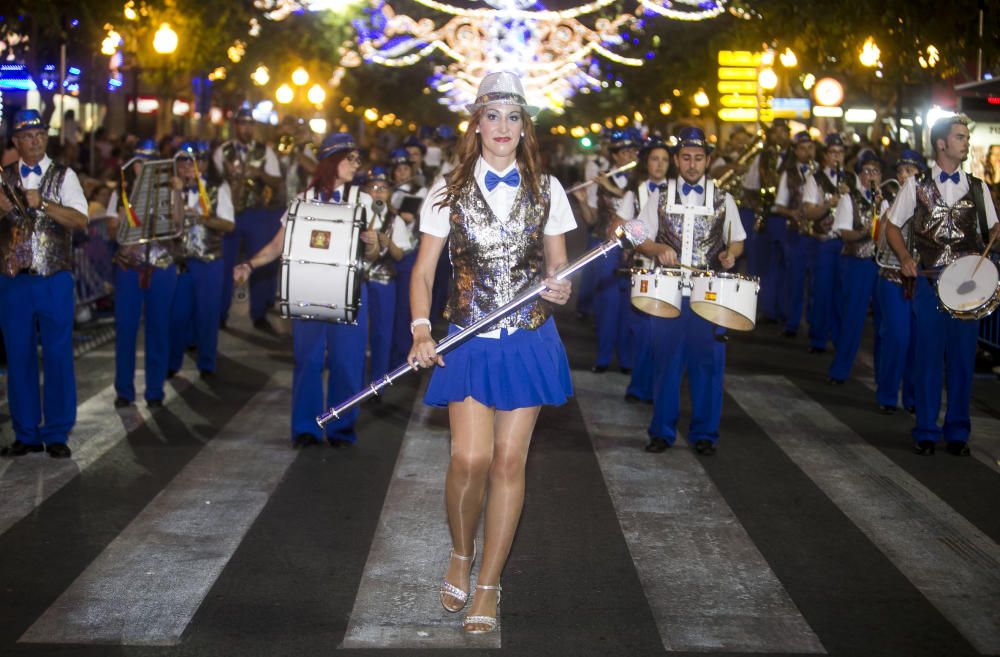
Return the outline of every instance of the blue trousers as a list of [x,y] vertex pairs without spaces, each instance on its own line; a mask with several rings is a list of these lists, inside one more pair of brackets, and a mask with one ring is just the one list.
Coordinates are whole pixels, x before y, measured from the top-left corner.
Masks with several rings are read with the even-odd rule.
[[[356,325],[338,324],[309,320],[293,320],[293,348],[295,362],[293,376],[291,438],[305,433],[321,439],[323,433],[314,418],[359,391],[364,384],[365,350],[368,338],[368,296],[366,286],[361,287],[361,307],[358,312]],[[354,426],[360,411],[355,407],[339,418],[326,425],[327,438],[355,442]],[[328,369],[327,392],[324,396],[323,369]]]
[[840,307],[839,300],[841,296],[840,255],[843,243],[839,238],[819,242],[813,238],[807,238],[815,242],[815,259],[813,263],[810,289],[809,324],[810,346],[824,350],[831,339],[836,345],[840,319]]
[[636,396],[643,401],[652,401],[654,384],[654,369],[652,353],[652,316],[641,312],[632,307],[632,325],[633,367],[630,382],[625,393]]
[[[70,272],[61,272],[48,277],[21,274],[14,277],[0,276],[0,321],[8,362],[8,398],[15,438],[28,445],[65,443],[76,421],[76,390],[73,353],[74,281]],[[44,385],[40,387],[37,351],[40,336]]]
[[797,229],[786,229],[784,246],[786,257],[787,272],[784,278],[787,283],[786,291],[787,297],[786,305],[787,311],[785,330],[793,333],[797,333],[803,314],[805,301],[805,292],[807,281],[811,277],[817,254],[818,242],[814,239],[800,234]]
[[876,395],[878,403],[883,406],[897,407],[902,383],[902,400],[904,408],[911,408],[915,406],[915,397],[913,377],[914,371],[915,353],[913,301],[905,298],[902,286],[880,276],[876,285],[876,297],[881,313],[879,357],[879,364],[876,373]]
[[866,316],[874,301],[875,287],[878,276],[878,267],[873,259],[848,256],[841,256],[842,281],[841,314],[841,323],[835,356],[829,371],[829,378],[843,381],[849,378],[854,361],[861,342]]
[[[593,313],[593,308],[595,288],[596,276],[593,266],[584,269],[580,274],[579,285],[577,293],[577,301],[576,310],[579,315],[587,316]],[[601,243],[599,239],[593,235],[589,235],[587,242],[587,250],[589,251]]]
[[594,297],[594,308],[598,345],[596,365],[608,367],[613,357],[617,356],[619,367],[632,368],[632,351],[629,321],[631,311],[629,278],[615,273],[620,264],[619,253],[616,249],[607,257],[598,259],[591,267],[594,271],[595,284]]
[[685,297],[682,304],[682,312],[677,318],[667,319],[652,317],[651,322],[654,370],[654,413],[648,432],[650,437],[660,438],[672,445],[676,438],[676,427],[680,411],[681,378],[687,373],[692,406],[692,415],[688,438],[691,443],[706,438],[714,443],[718,441],[723,399],[723,378],[725,362],[725,344],[715,338],[726,331],[701,318],[690,309],[689,298]]
[[772,214],[768,216],[758,240],[758,266],[760,270],[761,284],[759,299],[760,314],[767,318],[778,321],[787,317],[786,304],[787,296],[786,289],[787,259],[785,249],[786,217]]
[[374,379],[382,376],[387,373],[390,367],[390,352],[395,316],[397,282],[393,280],[387,283],[380,283],[372,280],[366,283],[368,290],[369,314],[369,344],[371,353],[370,362],[370,378]]
[[[967,442],[971,429],[970,408],[979,322],[956,319],[939,309],[936,289],[926,277],[917,277],[913,306],[915,318],[914,329],[915,352],[914,379],[916,414],[916,425],[912,432],[913,441],[927,440],[938,441],[943,435],[944,441]],[[943,427],[937,424],[941,401],[942,381],[947,387],[947,407]]]
[[395,314],[390,352],[390,367],[404,363],[412,342],[412,338],[409,328],[412,320],[409,295],[412,275],[412,269],[417,257],[417,250],[406,254],[401,261],[397,263]]
[[137,398],[134,382],[137,340],[141,319],[145,318],[145,388],[144,399],[149,400],[162,400],[170,350],[170,332],[171,310],[177,279],[176,267],[172,265],[165,269],[153,268],[149,286],[145,289],[140,288],[140,273],[134,269],[124,269],[115,265],[115,320],[116,332],[115,347],[116,365],[115,388],[118,396],[133,401]]
[[758,251],[757,243],[758,237],[758,233],[754,230],[755,214],[753,210],[748,208],[739,208],[739,215],[746,237],[744,245],[744,270],[748,276],[759,276],[757,259]]
[[186,271],[178,276],[171,315],[169,370],[178,371],[182,368],[184,350],[193,343],[197,348],[197,367],[199,371],[215,372],[224,270],[224,263],[220,258],[207,262],[192,258],[186,261]]
[[[235,216],[235,229],[223,237],[223,254],[224,270],[220,318],[223,322],[227,320],[233,293],[233,270],[242,247],[245,259],[252,257],[275,236],[279,228],[283,209],[259,208],[250,208]],[[276,290],[280,262],[276,260],[268,265],[254,269],[249,278],[250,308],[250,318],[254,321],[264,319],[269,306],[273,304]]]

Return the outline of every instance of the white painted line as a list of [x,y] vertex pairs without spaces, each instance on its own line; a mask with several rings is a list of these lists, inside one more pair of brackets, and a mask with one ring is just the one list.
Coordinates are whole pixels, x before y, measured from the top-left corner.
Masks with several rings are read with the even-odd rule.
[[666,651],[711,651],[825,653],[825,649],[686,443],[680,436],[672,449],[660,455],[644,452],[650,406],[608,402],[606,378],[586,372],[573,371],[574,388],[605,482]]
[[22,636],[20,642],[55,644],[176,645],[204,599],[297,454],[288,444],[287,433],[291,372],[281,371],[211,440]]
[[1000,546],[878,450],[867,443],[823,407],[782,376],[727,376],[726,390],[786,454],[837,505],[981,654],[1000,655]]

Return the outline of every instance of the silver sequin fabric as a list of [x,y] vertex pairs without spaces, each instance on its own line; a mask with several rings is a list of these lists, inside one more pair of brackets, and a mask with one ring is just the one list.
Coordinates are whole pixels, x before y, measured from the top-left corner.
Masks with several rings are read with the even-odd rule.
[[982,251],[984,247],[980,234],[971,185],[969,192],[952,206],[946,206],[933,179],[928,175],[917,183],[916,192],[917,203],[913,218],[914,243],[923,266],[929,268],[946,266],[959,256]]
[[[715,186],[713,202],[714,215],[697,215],[693,216],[694,228],[692,266],[703,269],[719,270],[718,255],[725,249],[724,228],[726,210],[725,192]],[[655,242],[666,244],[672,247],[680,257],[682,246],[684,215],[680,213],[667,213],[667,193],[665,189],[659,196],[658,214],[659,218],[659,227]],[[680,204],[680,179],[678,179],[676,204]]]
[[[38,209],[28,209],[29,217],[20,217],[12,214],[0,221],[0,259],[4,275],[14,276],[24,269],[29,269],[35,274],[46,276],[72,269],[72,232]],[[39,188],[40,196],[48,202],[60,203],[62,186],[66,173],[65,167],[52,162],[44,175]],[[4,174],[8,181],[15,181],[19,186],[20,180],[14,162]]]
[[850,241],[844,240],[842,250],[843,255],[866,259],[874,258],[876,249],[875,244],[871,236],[873,205],[862,192],[855,188],[851,192],[851,197],[853,212],[852,231],[863,231],[863,237],[859,240]]

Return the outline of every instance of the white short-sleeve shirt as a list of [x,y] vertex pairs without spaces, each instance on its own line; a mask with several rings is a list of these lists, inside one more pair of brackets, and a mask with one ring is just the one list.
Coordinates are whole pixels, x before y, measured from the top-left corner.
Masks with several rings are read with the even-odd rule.
[[[853,230],[854,211],[852,198],[848,193],[841,196],[835,211],[835,217],[833,230],[838,231],[849,230]],[[879,211],[880,215],[888,209],[888,202],[883,199],[880,204]],[[855,186],[863,195],[868,191],[861,188],[860,182]]]
[[[89,206],[76,173],[68,167],[60,189],[60,200],[59,204],[76,210],[89,217]],[[25,176],[21,176],[21,188],[27,190],[34,190],[38,189],[44,176],[52,164],[52,160],[46,155],[38,163],[42,175],[32,172]],[[24,162],[19,159],[16,165],[19,173]]]
[[[502,172],[496,172],[480,157],[474,172],[476,182],[493,213],[502,221],[508,220],[518,188],[502,183],[498,184],[491,192],[486,189],[485,180],[486,172],[491,171],[502,178],[516,167],[516,162]],[[446,187],[445,179],[439,178],[431,188],[421,209],[420,218],[420,231],[441,238],[446,238],[450,232],[450,210],[446,207],[436,207],[436,203],[440,198]],[[550,201],[549,216],[544,229],[544,235],[561,235],[576,228],[576,222],[571,210],[567,196],[561,184],[556,178],[550,176]]]
[[[916,176],[908,179],[899,192],[893,205],[890,209],[888,215],[890,222],[899,227],[904,226],[912,216],[916,208]],[[941,182],[940,177],[942,171],[938,164],[933,164],[930,174],[942,197],[945,204],[950,206],[954,204],[968,193],[970,184],[968,176],[964,172],[959,171],[960,180],[957,184],[950,181]],[[988,229],[992,228],[998,221],[997,212],[988,189],[985,184],[981,182]]]

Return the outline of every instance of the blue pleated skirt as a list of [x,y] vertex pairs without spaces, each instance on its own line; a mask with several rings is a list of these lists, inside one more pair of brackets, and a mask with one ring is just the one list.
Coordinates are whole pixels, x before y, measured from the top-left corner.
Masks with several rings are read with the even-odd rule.
[[[554,321],[551,317],[542,326],[533,330],[522,329],[498,338],[475,337],[471,338],[444,356],[446,366],[433,371],[424,399],[425,404],[446,407],[449,402],[459,402],[469,397],[497,410],[506,410],[543,405],[562,405],[573,393],[568,360]],[[459,327],[450,325],[449,334],[460,331]]]

